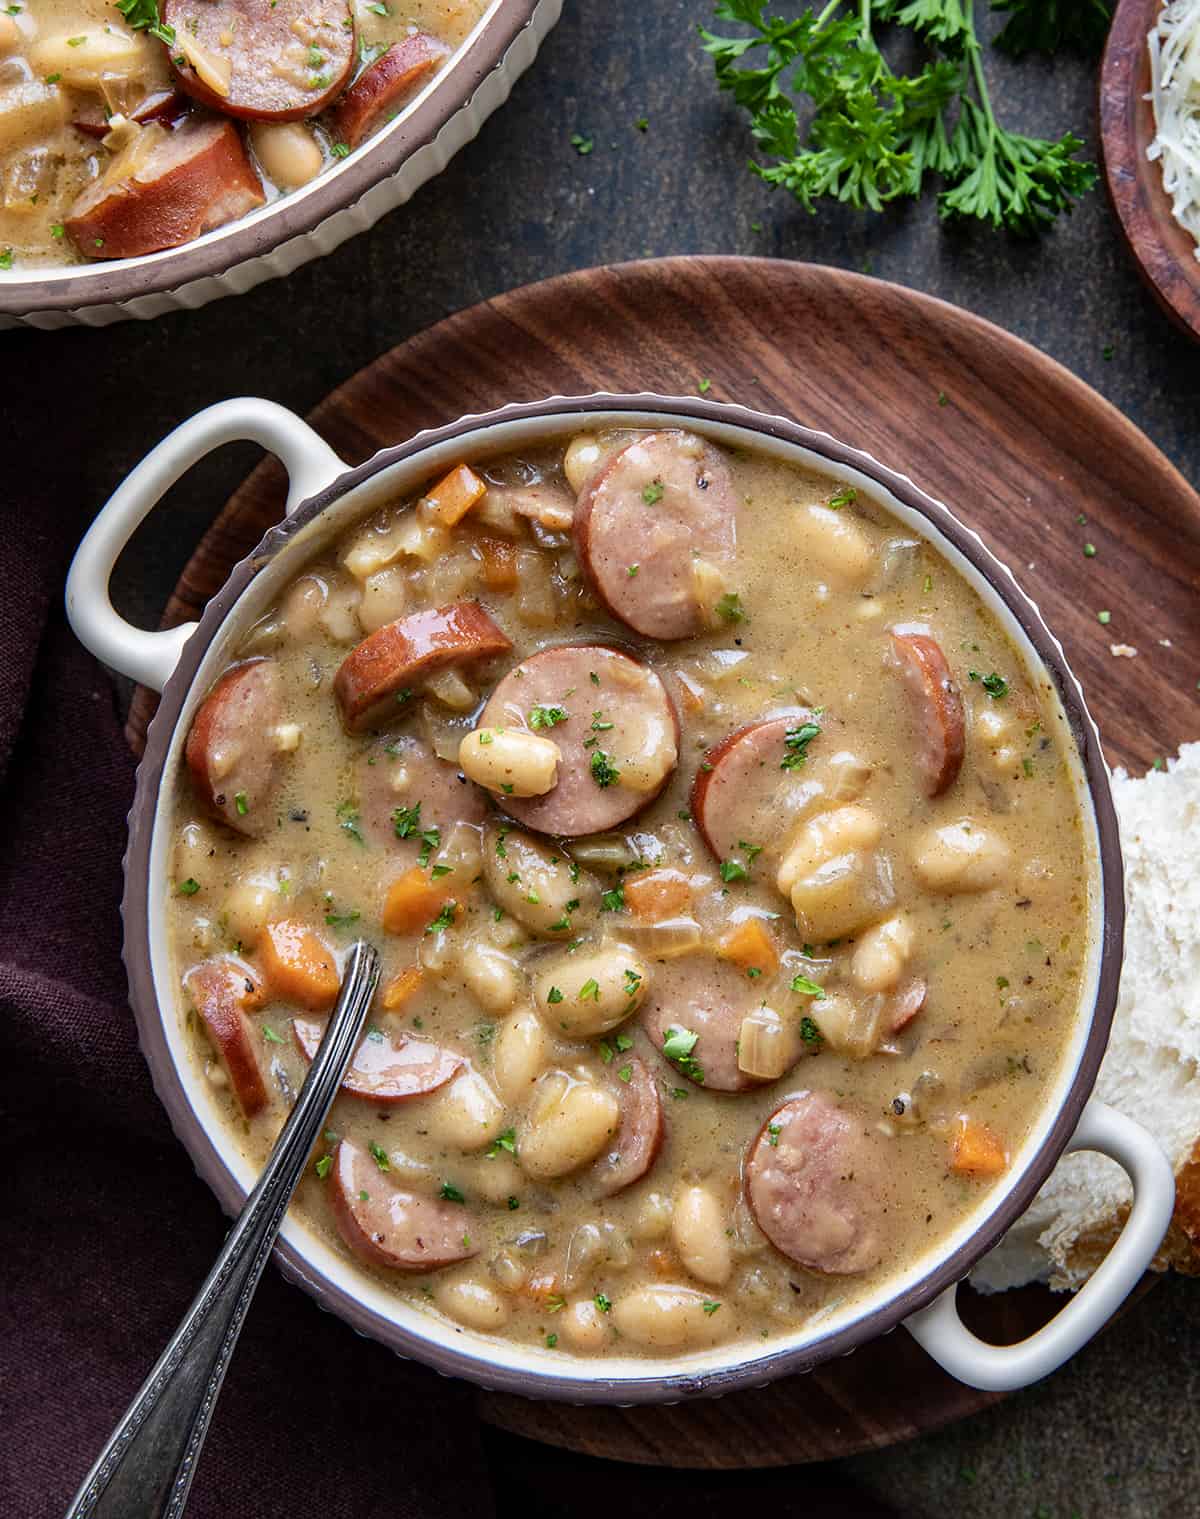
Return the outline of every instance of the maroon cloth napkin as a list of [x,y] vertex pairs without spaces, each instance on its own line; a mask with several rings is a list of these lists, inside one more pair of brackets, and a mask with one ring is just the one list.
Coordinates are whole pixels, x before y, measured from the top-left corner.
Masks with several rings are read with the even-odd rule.
[[[121,865],[134,774],[107,673],[72,639],[62,611],[62,583],[70,553],[85,527],[84,506],[55,502],[31,515],[8,500],[0,509],[0,1099],[5,1128],[0,1254],[4,1335],[0,1358],[0,1512],[27,1519],[59,1515],[190,1301],[224,1236],[227,1222],[171,1133],[138,1050],[119,956]],[[485,1449],[469,1388],[407,1363],[349,1330],[269,1269],[250,1313],[211,1428],[188,1509],[190,1519],[450,1519],[649,1511],[697,1519],[755,1493],[793,1509],[795,1473],[682,1474],[591,1462],[490,1432]],[[806,1514],[883,1515],[883,1511],[829,1474],[803,1478]]]

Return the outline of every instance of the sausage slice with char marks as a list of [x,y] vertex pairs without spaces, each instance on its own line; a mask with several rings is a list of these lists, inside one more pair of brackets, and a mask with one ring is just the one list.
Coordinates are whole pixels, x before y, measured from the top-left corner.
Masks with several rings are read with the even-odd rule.
[[806,1268],[828,1274],[854,1274],[876,1267],[883,1255],[883,1206],[872,1182],[885,1165],[881,1140],[824,1092],[806,1092],[787,1101],[770,1116],[749,1149],[744,1172],[747,1201],[761,1230],[781,1253]]
[[340,94],[352,72],[356,56],[356,35],[348,0],[304,0],[302,7],[288,0],[162,0],[162,22],[176,29],[176,43],[169,51],[182,88],[202,104],[240,120],[287,121],[315,116]]
[[141,130],[154,135],[135,144],[123,172],[122,156],[114,161],[109,172],[92,183],[77,197],[63,226],[80,255],[94,260],[133,257],[179,246],[242,216],[265,202],[264,191],[235,126],[230,121],[195,115],[170,132],[153,122]]
[[925,628],[917,627],[896,627],[890,634],[892,661],[900,673],[910,694],[916,730],[917,747],[915,764],[929,798],[939,796],[953,785],[959,773],[965,753],[965,718],[962,697],[940,646]]
[[262,993],[248,966],[233,958],[204,962],[187,973],[184,984],[218,1054],[242,1109],[247,1117],[253,1117],[267,1104],[268,1094],[258,1057],[259,1039],[246,1013],[246,1005],[259,1005]]
[[601,1196],[611,1196],[641,1180],[650,1170],[658,1156],[665,1134],[665,1125],[657,1080],[651,1070],[638,1056],[630,1054],[619,1069],[630,1068],[628,1082],[618,1081],[615,1090],[621,1105],[621,1120],[610,1151],[593,1164],[591,1173]]
[[186,743],[185,756],[196,792],[217,817],[244,836],[259,837],[275,820],[270,806],[279,780],[280,755],[273,736],[284,715],[279,668],[273,659],[258,657],[236,664],[219,678],[195,715]]
[[[456,766],[440,759],[423,740],[412,734],[403,734],[372,746],[357,762],[356,773],[362,827],[367,840],[415,860],[424,845],[418,832],[437,826],[443,844],[455,822],[481,827],[489,813],[483,794],[463,776]],[[410,837],[402,838],[396,834],[394,819],[397,809],[413,807],[420,802],[419,826]]]
[[641,1023],[656,1050],[661,1052],[673,1028],[699,1036],[682,1065],[671,1059],[672,1067],[706,1090],[737,1093],[763,1084],[762,1080],[743,1072],[738,1065],[738,1043],[743,1018],[763,1000],[739,967],[707,956],[693,955],[655,965],[654,982],[640,1012]]
[[580,492],[574,523],[577,552],[592,589],[608,611],[639,633],[659,640],[691,637],[711,625],[715,603],[726,589],[724,578],[733,565],[736,548],[736,502],[729,470],[721,451],[694,435],[683,431],[661,431],[634,439],[603,465]]
[[[462,1069],[463,1059],[458,1054],[432,1041],[402,1033],[371,1031],[360,1041],[341,1084],[341,1090],[381,1105],[391,1105],[430,1093],[447,1084]],[[293,1019],[293,1030],[297,1045],[306,1061],[312,1063],[326,1028],[322,1022],[297,1017]]]
[[477,602],[465,601],[434,609],[420,611],[383,626],[355,647],[340,666],[332,684],[347,730],[358,732],[396,713],[412,688],[442,670],[509,652],[512,643]]
[[646,807],[664,788],[678,760],[679,725],[675,708],[661,679],[649,666],[604,645],[560,645],[533,655],[507,673],[495,688],[479,719],[478,728],[531,729],[534,708],[557,709],[567,715],[540,730],[561,749],[557,783],[546,793],[528,798],[498,797],[505,811],[529,828],[555,836],[574,837],[610,830]]
[[822,794],[823,788],[807,763],[788,770],[781,768],[789,756],[788,733],[799,733],[805,724],[817,722],[813,712],[801,709],[748,724],[732,733],[708,751],[696,773],[691,792],[691,813],[706,843],[718,861],[740,852],[744,841],[762,851],[760,866],[765,872],[777,864],[792,826],[802,811]]
[[331,125],[335,140],[355,149],[405,103],[450,54],[451,49],[437,38],[419,31],[392,45],[366,68],[341,96],[332,112]]
[[479,1252],[469,1242],[469,1216],[461,1206],[407,1192],[390,1183],[366,1150],[346,1138],[339,1142],[329,1180],[334,1215],[339,1231],[349,1248],[369,1263],[404,1271],[421,1272],[442,1268],[471,1258]]

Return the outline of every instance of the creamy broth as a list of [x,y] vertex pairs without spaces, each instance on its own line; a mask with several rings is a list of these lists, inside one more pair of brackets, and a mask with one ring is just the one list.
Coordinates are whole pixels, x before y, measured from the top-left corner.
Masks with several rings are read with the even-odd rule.
[[[842,481],[674,434],[612,433],[480,462],[377,514],[308,566],[248,637],[194,724],[176,804],[171,932],[194,1057],[226,1104],[229,1138],[260,1164],[285,1117],[334,997],[337,955],[358,934],[377,944],[385,961],[381,992],[350,1077],[373,1095],[340,1094],[294,1204],[307,1221],[404,1299],[472,1327],[569,1354],[670,1354],[714,1343],[769,1340],[877,1287],[948,1235],[1004,1176],[1045,1103],[1077,1015],[1093,874],[1075,793],[1067,722],[1049,682],[1034,682],[982,600],[932,548]],[[419,632],[431,617],[463,656],[430,663]],[[665,637],[638,630],[674,618]]]
[[[328,64],[321,32],[290,38],[287,46],[304,49],[296,97],[268,103],[264,120],[246,114],[236,97],[236,73],[223,74],[235,52],[238,24],[249,25],[271,0],[137,0],[127,17],[111,0],[23,0],[0,16],[0,256],[4,270],[130,256],[176,245],[303,185],[336,163],[399,111],[463,41],[487,8],[484,0],[306,0],[303,12],[328,9],[345,41],[349,71],[344,85],[327,98]],[[199,169],[189,164],[192,184],[165,192],[166,207],[143,189],[162,180],[161,163],[180,127],[233,122],[221,157]],[[343,102],[370,83],[372,69],[402,45],[412,54],[408,73],[389,82],[390,96],[371,117],[343,114]],[[147,203],[134,226],[80,213],[103,183],[133,185]],[[199,18],[219,11],[231,21],[192,68],[184,52]],[[270,35],[233,62],[235,70],[275,70]],[[156,36],[144,21],[157,16],[165,30]],[[253,100],[244,109],[264,114]],[[194,78],[201,100],[189,93]],[[300,116],[279,114],[285,105]]]

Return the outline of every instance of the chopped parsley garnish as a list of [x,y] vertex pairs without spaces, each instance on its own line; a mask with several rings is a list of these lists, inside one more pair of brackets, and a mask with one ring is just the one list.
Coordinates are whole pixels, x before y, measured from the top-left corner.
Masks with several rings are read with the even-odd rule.
[[665,489],[661,481],[656,479],[645,487],[642,492],[642,501],[649,506],[656,505],[664,497]]
[[594,711],[592,715],[591,730],[595,732],[610,731],[614,726],[613,722],[605,719],[602,711]]
[[196,894],[200,889],[200,883],[194,878],[190,877],[177,885],[177,894],[183,896],[190,896]]
[[853,487],[845,487],[829,499],[829,505],[833,510],[838,510],[845,506],[852,504],[857,500],[857,490]]
[[576,131],[570,138],[570,144],[580,156],[586,156],[591,154],[594,148],[594,138]]
[[449,1181],[443,1181],[440,1190],[440,1197],[447,1201],[460,1204],[465,1203],[465,1195],[459,1188]]
[[516,1155],[515,1128],[509,1128],[492,1141],[487,1150],[486,1154],[487,1158],[494,1158],[504,1152]]
[[594,1297],[593,1301],[600,1312],[607,1314],[611,1311],[612,1305],[611,1300],[602,1292],[597,1292]]
[[718,616],[730,623],[735,624],[742,622],[745,617],[745,612],[741,604],[740,595],[735,592],[727,592],[720,597],[716,603],[715,609]]
[[508,828],[503,828],[498,831],[494,847],[496,856],[502,859],[507,858],[507,850],[504,842],[509,832]]
[[632,1065],[627,1065],[618,1070],[618,1077],[622,1082],[627,1084],[631,1081],[632,1075]]
[[529,713],[530,726],[534,729],[551,728],[568,720],[569,714],[562,706],[551,706],[539,704],[534,706]]
[[[168,46],[173,46],[176,40],[175,28],[161,21],[156,0],[114,0],[115,7],[134,30],[145,30]],[[87,39],[69,39],[69,45],[75,46]]]
[[601,910],[610,912],[623,911],[626,906],[624,892],[624,884],[620,883],[615,887],[601,894]]
[[720,1301],[705,1301],[702,1305],[702,1310],[706,1316],[712,1316],[721,1306]]
[[382,1172],[390,1171],[390,1163],[386,1151],[373,1139],[369,1144],[369,1151],[378,1168]]
[[817,1023],[810,1017],[806,1016],[801,1019],[800,1026],[800,1034],[803,1041],[808,1045],[813,1046],[821,1044],[824,1038]]
[[968,672],[970,681],[979,683],[992,699],[999,700],[1007,696],[1009,689],[1007,681],[995,671],[983,676],[977,671],[972,670]]
[[816,982],[801,974],[797,974],[792,980],[790,985],[793,992],[819,999],[824,998],[826,994],[823,988]]
[[431,879],[436,880],[440,879],[453,872],[454,867],[446,865],[435,865],[431,871]]
[[396,808],[393,813],[393,824],[396,837],[405,839],[415,834],[420,826],[421,803],[419,799],[413,806]]
[[545,1340],[546,1347],[550,1349],[556,1348],[558,1341],[558,1334],[552,1332],[546,1335]]
[[447,929],[453,924],[457,908],[457,902],[451,898],[443,906],[440,912],[430,923],[424,932],[428,934]]
[[599,986],[596,978],[589,978],[582,986],[578,994],[578,1000],[582,1002],[590,1000],[598,1003],[600,999]]
[[314,1168],[318,1177],[323,1179],[328,1175],[333,1163],[333,1157],[327,1154],[317,1159]]
[[553,1005],[563,1002],[563,992],[556,986],[551,986],[547,994],[547,1003]]
[[339,828],[348,834],[359,844],[366,846],[360,827],[360,814],[355,804],[348,801],[339,804],[336,810],[336,816]]
[[351,909],[343,913],[330,911],[325,914],[325,921],[327,925],[336,929],[343,929],[360,920],[361,915],[358,910]]
[[590,772],[594,781],[601,789],[605,789],[615,783],[619,778],[619,771],[612,763],[610,758],[603,750],[597,749],[591,754],[590,767]]
[[806,722],[785,732],[784,745],[786,752],[779,769],[786,771],[795,771],[803,767],[808,757],[808,747],[820,734],[822,730],[816,722]]
[[560,1294],[551,1294],[546,1300],[545,1305],[547,1312],[553,1314],[558,1312],[566,1307],[566,1299]]
[[249,809],[249,805],[246,793],[241,791],[235,794],[234,802],[236,811],[239,816],[247,816]]
[[628,967],[624,971],[624,988],[626,996],[631,998],[636,995],[643,978],[641,974]]
[[728,884],[737,881],[747,881],[750,875],[745,866],[735,859],[731,858],[720,863],[719,872],[722,880]]
[[282,1045],[285,1041],[270,1025],[264,1024],[262,1028],[263,1037],[265,1041],[273,1044]]
[[663,1043],[663,1053],[680,1071],[698,1084],[704,1084],[703,1070],[693,1056],[693,1052],[699,1037],[698,1033],[679,1027],[672,1027],[668,1031]]
[[782,1125],[776,1123],[772,1123],[767,1126],[768,1144],[773,1147],[777,1147]]
[[510,1211],[517,1211],[520,1205],[518,1197],[510,1196],[507,1200],[507,1206]]

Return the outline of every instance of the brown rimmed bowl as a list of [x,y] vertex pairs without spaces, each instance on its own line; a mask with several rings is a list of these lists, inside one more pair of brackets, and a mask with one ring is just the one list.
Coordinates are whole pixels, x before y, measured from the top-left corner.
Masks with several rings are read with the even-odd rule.
[[[1075,1023],[1050,1091],[1003,1182],[980,1200],[960,1226],[858,1303],[837,1305],[773,1341],[732,1344],[667,1358],[565,1356],[468,1330],[397,1299],[298,1217],[287,1220],[276,1253],[285,1274],[357,1330],[442,1372],[494,1389],[575,1403],[669,1402],[714,1395],[808,1370],[903,1324],[947,1371],[973,1386],[1006,1391],[1052,1372],[1099,1329],[1141,1277],[1166,1231],[1175,1195],[1171,1166],[1150,1134],[1090,1096],[1114,1014],[1121,965],[1124,913],[1121,853],[1109,779],[1095,727],[1061,647],[1011,573],[948,508],[867,454],[789,420],[697,398],[596,395],[509,406],[419,434],[351,470],[305,423],[274,403],[250,399],[227,401],[187,421],[147,456],[115,493],[80,546],[68,578],[67,613],[84,645],[113,668],[163,693],[138,773],[125,866],[125,959],[142,1047],[175,1131],[227,1213],[236,1212],[255,1179],[190,1051],[164,912],[170,889],[171,812],[183,767],[182,749],[195,709],[248,630],[310,558],[385,501],[408,495],[453,464],[601,426],[688,427],[725,446],[747,448],[828,473],[859,488],[936,548],[993,610],[1033,679],[1056,694],[1073,737],[1072,779],[1089,858],[1088,949]],[[183,470],[222,442],[249,438],[279,455],[290,476],[285,519],[231,573],[198,622],[160,633],[134,629],[115,614],[106,591],[112,566],[134,529]],[[1097,1149],[1118,1161],[1131,1176],[1135,1198],[1124,1232],[1095,1276],[1045,1327],[1017,1346],[989,1347],[967,1330],[956,1313],[955,1286],[1021,1215],[1061,1155],[1071,1149]]]

